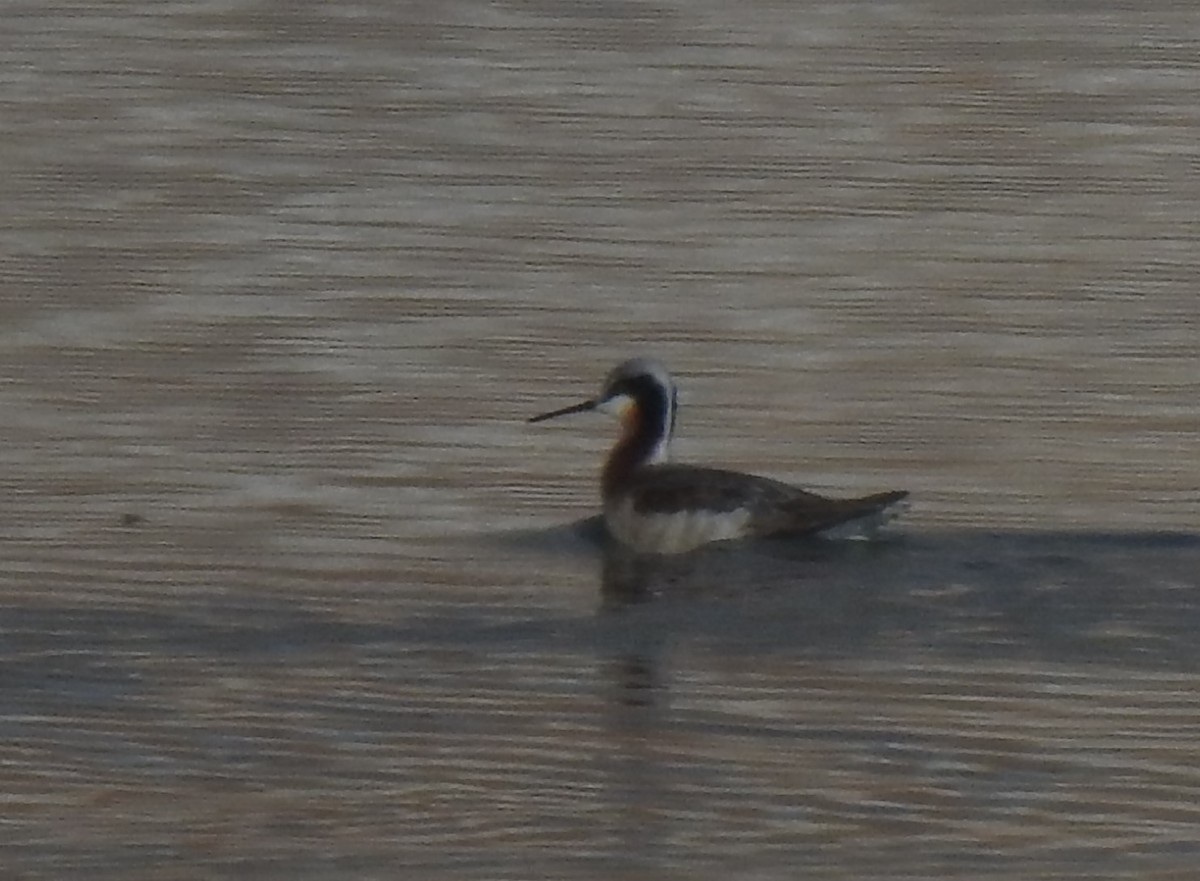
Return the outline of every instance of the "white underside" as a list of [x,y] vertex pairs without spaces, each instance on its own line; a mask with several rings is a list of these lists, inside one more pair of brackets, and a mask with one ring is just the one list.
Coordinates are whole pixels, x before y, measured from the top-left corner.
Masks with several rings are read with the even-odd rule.
[[606,506],[605,517],[608,530],[612,536],[626,546],[643,553],[675,554],[682,553],[711,542],[741,538],[747,536],[750,514],[746,509],[740,509],[728,512],[684,511],[667,514],[649,514],[635,512],[629,499]]
[[[636,512],[630,500],[626,499],[605,506],[605,523],[610,534],[624,545],[640,553],[671,554],[683,553],[712,542],[743,538],[750,534],[750,513],[745,508],[728,512],[684,511],[667,514],[649,514]],[[821,531],[820,536],[834,540],[869,540],[875,538],[883,527],[910,507],[907,498],[869,516],[861,517]]]

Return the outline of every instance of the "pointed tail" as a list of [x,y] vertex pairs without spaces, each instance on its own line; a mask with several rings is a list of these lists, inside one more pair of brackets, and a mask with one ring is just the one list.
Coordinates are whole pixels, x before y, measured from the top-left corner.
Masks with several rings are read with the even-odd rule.
[[786,522],[780,523],[777,532],[796,534],[818,534],[830,538],[872,538],[881,528],[908,508],[908,491],[888,491],[851,499],[830,499],[806,493],[786,506],[788,510]]
[[875,537],[880,530],[910,507],[908,491],[886,491],[855,499],[840,500],[838,519],[817,531],[824,537],[836,539],[870,539]]

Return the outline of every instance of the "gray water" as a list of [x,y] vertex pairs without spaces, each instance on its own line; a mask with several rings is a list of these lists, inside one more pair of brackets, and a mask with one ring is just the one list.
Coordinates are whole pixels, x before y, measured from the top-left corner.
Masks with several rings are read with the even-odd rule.
[[[1200,858],[1200,580],[1197,283],[1200,219],[1200,18],[1188,3],[926,2],[137,3],[6,5],[0,36],[0,383],[3,565],[0,569],[0,875],[21,879],[362,878],[1184,878]],[[678,456],[772,475],[837,495],[907,487],[915,506],[894,539],[875,546],[772,543],[648,567],[608,555],[594,539],[595,473],[612,428],[597,417],[527,427],[523,418],[590,394],[613,362],[643,352],[667,361],[684,389]]]

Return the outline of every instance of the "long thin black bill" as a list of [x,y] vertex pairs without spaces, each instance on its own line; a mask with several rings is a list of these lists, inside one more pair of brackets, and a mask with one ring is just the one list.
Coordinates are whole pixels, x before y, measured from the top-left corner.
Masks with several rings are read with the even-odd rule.
[[528,419],[528,423],[535,423],[570,414],[588,411],[595,409],[597,405],[597,401],[593,400],[590,400],[532,417]]

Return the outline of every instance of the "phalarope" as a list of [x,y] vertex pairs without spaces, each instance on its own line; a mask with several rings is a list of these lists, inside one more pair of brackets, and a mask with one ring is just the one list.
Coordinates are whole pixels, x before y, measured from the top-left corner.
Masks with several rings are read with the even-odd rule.
[[729,470],[667,463],[677,409],[677,391],[670,375],[662,365],[650,358],[636,358],[621,363],[609,373],[598,397],[533,417],[527,421],[536,422],[594,409],[619,417],[624,430],[602,469],[601,486],[605,523],[611,536],[638,553],[680,554],[708,543],[753,536],[806,535],[822,534],[843,537],[868,537],[900,512],[907,491],[888,491],[852,499],[831,499],[776,480]]

